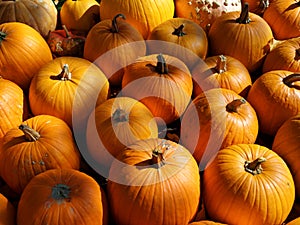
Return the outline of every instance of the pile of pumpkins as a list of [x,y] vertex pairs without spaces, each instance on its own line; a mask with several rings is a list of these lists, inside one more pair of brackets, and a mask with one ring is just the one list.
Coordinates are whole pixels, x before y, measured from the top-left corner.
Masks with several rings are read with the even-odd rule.
[[196,225],[204,224],[255,225],[295,225],[300,223],[300,0],[100,0],[18,0],[0,1],[0,224],[7,225],[77,224],[110,225]]

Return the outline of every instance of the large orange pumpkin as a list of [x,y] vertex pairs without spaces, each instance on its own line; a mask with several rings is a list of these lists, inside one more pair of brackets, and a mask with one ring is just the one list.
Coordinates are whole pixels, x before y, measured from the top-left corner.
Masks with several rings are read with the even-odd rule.
[[81,129],[85,129],[86,121],[89,115],[95,106],[105,101],[109,95],[109,84],[107,78],[99,68],[89,61],[85,59],[74,57],[59,57],[44,65],[34,77],[31,82],[29,93],[29,99],[31,110],[34,115],[39,115],[43,114],[52,115],[64,120],[70,126],[74,128],[74,126]]
[[9,22],[0,24],[0,66],[1,76],[4,78],[12,81],[19,85],[23,90],[27,92],[32,78],[44,64],[52,60],[52,54],[50,49],[47,43],[40,33],[33,28],[26,24],[19,22]]
[[217,153],[221,149],[234,144],[241,144],[243,143],[250,144],[255,142],[258,134],[258,121],[256,113],[251,105],[247,101],[232,90],[219,88],[214,88],[199,94],[191,103],[182,117],[180,134],[180,143],[188,149],[193,155],[198,163],[199,163],[200,169],[204,169],[210,161]]
[[295,198],[295,189],[293,179],[289,169],[283,159],[273,151],[263,146],[255,144],[242,144],[238,145],[232,145],[219,151],[211,164],[205,170],[203,176],[203,195],[204,203],[208,216],[213,220],[234,225],[252,225],[263,224],[267,225],[276,224],[282,224],[286,219],[292,208]]
[[127,66],[124,73],[122,83],[122,88],[121,95],[134,98],[140,101],[148,107],[154,116],[158,118],[157,122],[159,125],[170,124],[180,117],[184,112],[190,101],[193,87],[191,74],[190,74],[189,70],[183,62],[176,57],[160,54],[152,54],[137,59],[136,62]]
[[3,225],[16,225],[16,209],[8,199],[2,194],[0,194],[0,224]]
[[119,13],[125,14],[128,22],[134,26],[142,35],[144,39],[147,39],[152,30],[158,25],[163,22],[169,19],[173,18],[175,6],[173,0],[130,0],[126,1],[122,0],[101,0],[100,9],[100,16],[101,20],[110,19]]
[[256,111],[259,121],[260,126],[260,130],[262,133],[274,136],[281,125],[289,118],[300,113],[300,75],[289,71],[281,70],[276,70],[265,73],[256,79],[249,91],[247,99]]
[[73,224],[79,224],[108,225],[108,214],[105,195],[102,189],[92,177],[80,171],[69,169],[53,169],[44,172],[34,177],[26,187],[22,194],[18,205],[17,220],[17,225],[40,225],[49,224],[54,225]]
[[18,127],[10,129],[3,138],[0,148],[0,172],[2,177],[12,190],[19,194],[20,194],[31,179],[36,175],[49,169],[58,168],[68,168],[79,169],[80,163],[80,155],[74,140],[72,132],[66,123],[62,120],[52,116],[46,115],[39,115],[31,118],[25,121]]
[[129,146],[115,159],[112,165],[107,186],[108,194],[108,199],[110,203],[110,209],[116,224],[123,225],[127,224],[136,225],[158,225],[187,224],[193,219],[196,214],[198,208],[200,195],[200,178],[197,164],[188,150],[174,142],[163,139],[155,138],[153,139],[140,140]]

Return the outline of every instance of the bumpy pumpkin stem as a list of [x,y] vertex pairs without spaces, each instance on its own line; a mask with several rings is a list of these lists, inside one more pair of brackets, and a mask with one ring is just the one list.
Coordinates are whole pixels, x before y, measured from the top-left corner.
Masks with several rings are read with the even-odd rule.
[[125,122],[129,120],[129,116],[127,112],[126,112],[122,109],[116,109],[113,114],[112,117],[112,121],[117,122]]
[[4,40],[7,34],[1,31],[0,32],[0,42]]
[[226,71],[227,70],[226,65],[227,67],[227,59],[224,55],[220,55],[217,59],[216,67],[215,68],[218,72],[220,74]]
[[157,56],[157,60],[156,71],[160,74],[166,74],[168,73],[168,69],[166,61],[162,54],[161,53]]
[[28,126],[28,125],[23,124],[19,126],[19,129],[22,130],[25,136],[26,140],[31,141],[36,141],[40,138],[40,134],[36,131]]
[[70,187],[64,184],[58,184],[53,187],[52,186],[52,191],[51,196],[52,198],[58,201],[64,200],[68,200],[69,202],[70,198],[70,194],[71,190]]
[[151,165],[155,165],[159,168],[160,167],[164,164],[164,159],[165,161],[164,155],[165,151],[169,149],[170,147],[170,146],[164,139],[162,142],[158,144],[154,150],[152,152]]
[[69,70],[69,66],[68,64],[64,64],[62,70],[62,71],[57,77],[57,79],[59,79],[63,81],[70,80],[71,80],[71,72]]
[[261,164],[267,160],[263,157],[260,157],[255,160],[251,162],[249,161],[245,161],[244,168],[246,169],[244,170],[254,175],[260,174],[261,173],[263,169],[262,170]]
[[289,87],[300,88],[300,87],[294,85],[294,81],[295,82],[299,81],[300,83],[300,74],[292,74],[284,78],[283,79],[283,83]]
[[112,26],[111,31],[113,33],[118,33],[119,31],[119,29],[117,23],[117,18],[121,17],[121,18],[125,20],[126,18],[124,14],[118,14],[113,18],[112,22]]
[[242,98],[240,99],[236,99],[226,105],[226,111],[231,112],[237,112],[240,105],[245,104],[246,102],[246,100]]
[[243,4],[242,10],[240,16],[240,17],[235,21],[241,24],[247,24],[251,22],[249,15],[249,6],[247,2]]
[[172,34],[175,35],[177,35],[179,37],[186,35],[187,34],[183,31],[184,25],[185,24],[181,24],[177,29],[176,27]]

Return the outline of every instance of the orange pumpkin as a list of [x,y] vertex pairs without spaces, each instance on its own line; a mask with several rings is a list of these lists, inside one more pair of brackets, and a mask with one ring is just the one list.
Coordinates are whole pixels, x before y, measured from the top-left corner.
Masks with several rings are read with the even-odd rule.
[[285,224],[288,225],[296,225],[300,224],[300,217],[298,217],[294,219],[293,220],[288,222],[288,223]]
[[273,151],[263,146],[255,144],[242,144],[238,145],[232,145],[219,151],[217,155],[209,166],[205,170],[203,176],[203,194],[204,204],[208,215],[212,220],[230,224],[246,224],[250,225],[265,224],[282,224],[286,219],[292,208],[295,198],[295,189],[293,179],[289,169],[283,159]]
[[31,180],[24,190],[19,201],[17,216],[17,225],[29,225],[31,224],[40,225],[44,224],[59,225],[66,223],[71,224],[83,224],[104,225],[108,225],[106,198],[103,190],[92,177],[80,171],[69,169],[53,169],[44,172],[38,175]]
[[100,9],[100,16],[101,20],[110,19],[119,13],[121,13],[125,15],[127,19],[128,23],[134,26],[142,35],[144,39],[147,39],[153,29],[161,23],[169,19],[173,18],[175,6],[173,0],[142,0],[138,1],[108,0],[101,0]]
[[52,60],[52,54],[50,49],[47,43],[40,33],[30,26],[20,22],[9,22],[0,24],[0,66],[1,76],[6,79],[10,80],[19,85],[23,90],[27,92],[32,78],[38,71],[42,66]]
[[74,57],[59,57],[44,65],[34,77],[31,82],[29,93],[29,99],[31,110],[34,115],[39,115],[43,114],[52,115],[64,120],[71,128],[75,126],[79,129],[85,129],[87,118],[95,106],[105,101],[109,95],[109,84],[107,79],[101,70],[92,63],[85,59]]
[[266,21],[256,14],[249,12],[249,7],[247,3],[245,3],[241,12],[231,12],[224,14],[216,19],[209,30],[208,37],[210,44],[210,55],[218,55],[222,54],[231,56],[239,60],[248,69],[250,73],[254,72],[260,69],[266,56],[272,45],[273,36],[271,28]]
[[234,144],[251,144],[255,142],[258,134],[258,122],[256,113],[251,105],[243,98],[230,89],[215,88],[204,92],[197,96],[191,103],[182,117],[180,134],[180,143],[188,149],[193,154],[201,169],[205,168],[209,162],[217,153],[221,149]]
[[249,5],[249,11],[251,12],[259,15],[262,16],[265,11],[269,6],[269,0],[241,0],[242,4],[246,3],[246,1]]
[[18,127],[10,129],[3,138],[0,150],[0,172],[2,177],[12,190],[19,194],[20,194],[31,179],[36,175],[49,169],[58,168],[70,168],[79,169],[80,161],[80,155],[72,135],[72,132],[65,122],[55,117],[47,115],[39,115],[31,118],[25,121]]
[[116,223],[120,225],[128,224],[135,225],[154,225],[177,224],[188,224],[195,216],[199,205],[200,189],[200,178],[197,164],[188,150],[174,142],[163,139],[155,138],[152,139],[140,140],[129,146],[114,160],[109,175],[107,187],[108,199],[110,203],[110,210]]
[[0,193],[0,224],[3,225],[15,225],[16,223],[16,211],[17,211],[9,200],[4,195]]
[[110,19],[103,20],[92,27],[87,36],[84,47],[84,58],[96,64],[104,73],[112,86],[121,86],[122,78],[124,72],[123,68],[137,59],[137,58],[146,54],[146,45],[140,32],[128,22],[123,14],[116,14],[112,20]]
[[259,120],[260,130],[262,133],[274,136],[281,125],[289,118],[300,113],[300,75],[289,71],[281,70],[276,70],[265,73],[256,79],[249,91],[247,99],[256,111]]
[[154,138],[158,138],[158,128],[154,117],[148,108],[142,103],[132,98],[124,97],[118,97],[109,99],[98,106],[91,114],[88,121],[86,136],[87,142],[88,150],[91,155],[96,161],[98,166],[94,169],[103,176],[107,176],[108,174],[111,163],[116,156],[127,146],[141,139]]
[[169,124],[173,122],[182,115],[190,101],[193,87],[191,75],[189,70],[183,62],[177,58],[169,55],[156,54],[152,54],[137,59],[136,62],[127,66],[124,73],[122,83],[122,88],[121,95],[134,98],[140,101],[148,107],[154,116],[158,118],[157,121],[159,125]]
[[56,27],[57,23],[57,10],[52,0],[17,0],[19,1],[12,0],[7,1],[0,1],[0,23],[13,22],[19,22],[24,23],[32,27],[38,31],[44,38],[48,35],[50,31],[54,31]]
[[188,224],[189,225],[225,225],[224,223],[220,223],[208,220],[204,220],[200,221],[196,221]]
[[23,111],[24,95],[22,90],[19,86],[12,82],[8,80],[3,78],[0,75],[0,118],[1,122],[0,127],[0,139],[2,138],[7,131],[14,127],[17,127],[23,120]]

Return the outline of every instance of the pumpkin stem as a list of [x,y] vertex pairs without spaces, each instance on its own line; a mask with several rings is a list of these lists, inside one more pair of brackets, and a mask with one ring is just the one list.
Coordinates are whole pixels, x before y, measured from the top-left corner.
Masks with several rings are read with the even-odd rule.
[[117,33],[119,32],[119,28],[117,24],[117,18],[121,17],[121,18],[125,20],[126,19],[125,15],[120,13],[121,14],[118,14],[114,17],[112,21],[112,25],[111,32],[113,33]]
[[254,175],[260,174],[263,170],[261,166],[262,163],[266,161],[267,160],[263,157],[260,157],[255,160],[251,162],[249,161],[245,161],[244,167],[246,169],[244,170]]
[[4,40],[7,34],[1,31],[0,32],[0,42]]
[[169,149],[170,148],[170,144],[167,143],[166,140],[162,140],[162,142],[158,144],[154,150],[152,152],[151,165],[155,165],[159,168],[160,167],[164,164],[164,159],[165,161],[164,155],[165,151]]
[[261,13],[263,13],[269,6],[269,0],[261,0],[259,5],[258,8],[259,8]]
[[237,112],[239,106],[246,103],[246,100],[243,98],[239,99],[236,99],[226,105],[226,111],[231,113],[233,112]]
[[62,27],[65,32],[67,38],[70,38],[71,36],[66,26],[63,24]]
[[164,58],[162,54],[161,53],[157,56],[157,60],[156,71],[160,74],[166,74],[168,73],[168,69],[165,58]]
[[171,33],[174,35],[178,35],[176,36],[181,37],[187,34],[183,31],[184,25],[185,24],[181,24],[178,28],[174,28],[176,29]]
[[240,17],[236,19],[236,23],[237,22],[241,24],[247,24],[251,22],[251,20],[249,16],[249,6],[247,2],[245,2],[242,8],[242,10],[240,14]]
[[51,196],[52,198],[58,201],[63,200],[70,200],[70,196],[69,196],[71,191],[69,186],[68,186],[64,184],[58,184],[53,187],[52,186],[52,191]]
[[227,70],[226,65],[227,67],[227,60],[226,56],[222,55],[221,55],[219,56],[218,56],[215,69],[217,70],[219,74],[220,74],[226,71]]
[[125,122],[129,120],[129,116],[127,112],[126,112],[122,109],[116,109],[113,114],[112,117],[112,121],[119,123],[120,122]]
[[26,140],[31,142],[36,141],[40,138],[40,134],[36,131],[28,126],[29,125],[21,124],[19,127],[20,130],[22,130],[25,136]]
[[70,80],[71,80],[71,72],[69,70],[69,66],[68,64],[64,64],[62,70],[62,72],[56,77],[59,79],[63,81]]
[[292,88],[292,87],[296,88],[296,85],[295,87],[294,82],[300,81],[300,74],[292,74],[284,78],[283,79],[283,83],[289,87]]

